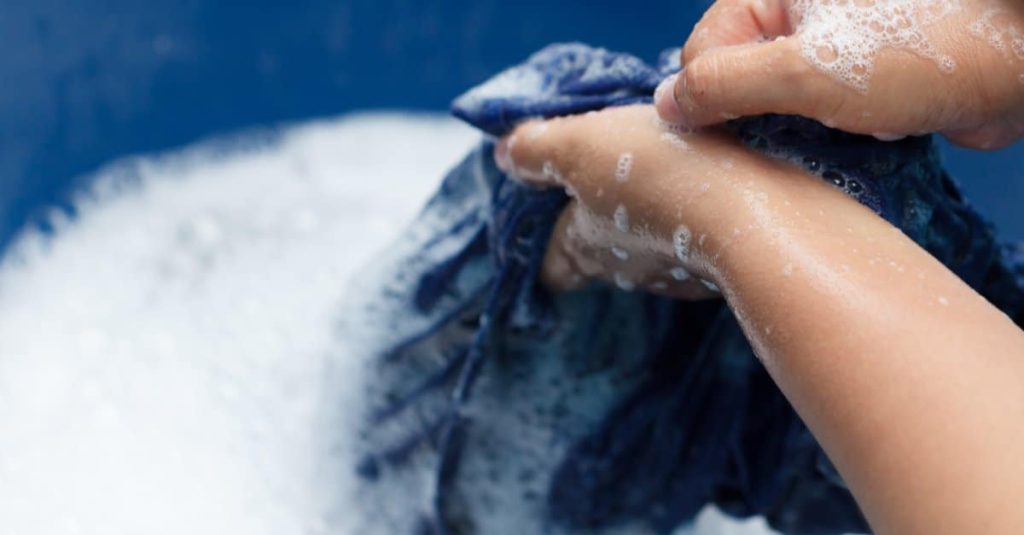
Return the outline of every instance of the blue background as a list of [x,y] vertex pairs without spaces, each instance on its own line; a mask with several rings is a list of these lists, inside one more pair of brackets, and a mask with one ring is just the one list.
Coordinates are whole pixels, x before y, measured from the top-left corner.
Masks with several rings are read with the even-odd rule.
[[[455,95],[550,42],[575,40],[631,52],[653,60],[660,49],[680,44],[709,1],[612,1],[382,0],[249,2],[179,0],[115,1],[4,0],[0,10],[0,247],[27,221],[38,225],[45,207],[64,204],[76,178],[119,156],[180,146],[212,134],[358,110],[386,108],[443,110]],[[999,226],[1004,237],[1024,238],[1024,216],[1016,207],[1024,196],[1023,153],[1021,147],[985,154],[946,148],[948,167],[963,181],[971,197]]]

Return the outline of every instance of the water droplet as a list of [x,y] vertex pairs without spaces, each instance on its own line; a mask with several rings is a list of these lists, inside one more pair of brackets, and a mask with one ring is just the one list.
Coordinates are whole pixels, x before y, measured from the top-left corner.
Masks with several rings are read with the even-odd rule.
[[701,279],[700,281],[702,285],[703,285],[709,290],[715,292],[720,292],[720,288],[712,282],[707,280]]
[[675,281],[682,282],[690,279],[691,277],[690,273],[683,268],[677,267],[670,270],[670,274]]
[[681,262],[686,263],[689,261],[690,249],[692,237],[691,231],[685,226],[680,225],[673,234],[673,245],[676,258]]
[[634,282],[629,279],[621,273],[614,273],[614,281],[617,287],[622,290],[628,292],[634,290],[636,286]]
[[844,177],[840,174],[834,171],[827,171],[823,173],[822,177],[826,180],[830,182],[834,185],[840,188],[844,188],[846,185],[846,181]]
[[809,157],[803,157],[803,165],[810,171],[816,173],[821,169],[821,163],[816,159]]

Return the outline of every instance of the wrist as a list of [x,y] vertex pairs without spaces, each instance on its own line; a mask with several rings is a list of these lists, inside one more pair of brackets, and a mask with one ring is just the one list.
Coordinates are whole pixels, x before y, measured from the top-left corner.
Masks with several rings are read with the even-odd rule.
[[729,285],[729,275],[760,265],[777,257],[775,250],[781,241],[789,240],[785,235],[807,231],[806,220],[809,216],[821,218],[828,206],[836,203],[858,205],[839,191],[793,165],[751,153],[751,161],[744,165],[741,172],[735,172],[726,179],[718,182],[705,196],[694,214],[693,237],[689,268],[694,274],[710,281],[723,288]]

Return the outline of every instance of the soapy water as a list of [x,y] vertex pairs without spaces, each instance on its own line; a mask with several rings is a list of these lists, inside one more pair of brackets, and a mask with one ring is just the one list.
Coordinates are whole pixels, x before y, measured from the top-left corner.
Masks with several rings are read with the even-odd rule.
[[963,9],[960,0],[794,0],[790,13],[796,33],[799,37],[803,56],[819,70],[839,81],[863,93],[868,91],[877,56],[882,49],[902,50],[933,61],[942,72],[951,73],[957,68],[956,60],[939,50],[926,34],[928,28]]
[[[411,221],[446,169],[460,158],[478,135],[453,121],[437,117],[376,115],[309,124],[284,131],[278,137],[250,136],[240,141],[207,143],[173,155],[121,162],[100,173],[92,192],[76,201],[79,215],[73,222],[55,216],[56,236],[26,233],[0,266],[0,469],[0,531],[13,534],[160,535],[245,533],[270,535],[349,534],[356,496],[349,442],[360,408],[362,350],[355,341],[337,337],[338,320],[349,313],[346,280]],[[710,509],[701,514],[696,533],[770,534],[761,519],[737,523]]]

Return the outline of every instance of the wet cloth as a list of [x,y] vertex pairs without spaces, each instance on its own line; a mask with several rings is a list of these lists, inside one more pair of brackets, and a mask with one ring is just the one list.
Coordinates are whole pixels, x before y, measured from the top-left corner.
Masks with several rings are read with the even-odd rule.
[[[361,495],[374,524],[385,532],[430,534],[669,533],[686,526],[709,503],[736,517],[763,515],[774,529],[791,534],[866,532],[868,527],[835,469],[755,357],[735,318],[722,301],[690,303],[620,290],[598,283],[578,292],[552,296],[537,284],[537,275],[557,213],[569,199],[560,191],[536,191],[512,181],[494,166],[491,140],[486,140],[449,174],[415,223],[374,267],[372,281],[362,285],[358,322],[374,350],[368,372],[366,425],[359,432]],[[766,116],[731,122],[730,128],[751,148],[795,155],[805,168],[842,189],[899,228],[1020,324],[1024,302],[1019,248],[999,245],[989,224],[970,207],[943,168],[929,136],[888,143],[836,131],[804,118]],[[660,80],[679,69],[676,51],[667,51],[655,68],[631,56],[578,45],[552,46],[455,101],[454,114],[492,136],[502,135],[527,118],[559,116],[649,101]]]

